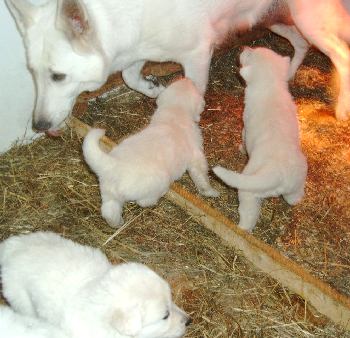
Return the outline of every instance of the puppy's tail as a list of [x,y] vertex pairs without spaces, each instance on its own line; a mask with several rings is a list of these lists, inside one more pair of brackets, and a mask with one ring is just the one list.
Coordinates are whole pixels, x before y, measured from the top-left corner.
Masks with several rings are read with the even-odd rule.
[[261,174],[247,175],[238,173],[224,168],[220,166],[217,166],[213,168],[214,173],[225,183],[230,186],[235,188],[257,193],[273,189],[278,186],[279,182],[279,178],[275,175],[271,175],[271,173]]
[[99,143],[100,138],[105,135],[105,130],[93,128],[88,133],[85,137],[82,148],[84,157],[86,162],[92,170],[97,174],[99,174],[104,171],[104,169],[110,168],[111,162],[111,156],[106,153],[100,148]]

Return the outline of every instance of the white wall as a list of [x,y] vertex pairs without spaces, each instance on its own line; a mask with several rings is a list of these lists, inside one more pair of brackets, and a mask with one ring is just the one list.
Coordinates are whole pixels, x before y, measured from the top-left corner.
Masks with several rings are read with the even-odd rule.
[[34,87],[32,77],[26,67],[25,54],[23,43],[14,21],[5,4],[4,0],[0,0],[0,98],[0,153],[6,151],[17,140],[22,140],[26,143],[31,141],[33,137],[37,137],[39,134],[34,133],[31,128],[31,120],[34,101]]

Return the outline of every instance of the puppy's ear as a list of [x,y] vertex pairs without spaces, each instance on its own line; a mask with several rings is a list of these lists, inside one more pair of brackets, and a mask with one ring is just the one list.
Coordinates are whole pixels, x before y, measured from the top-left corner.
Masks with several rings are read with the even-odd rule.
[[244,48],[240,55],[240,64],[243,66],[245,66],[249,60],[250,55],[251,55],[254,50],[253,48],[248,47],[244,47]]
[[139,306],[136,305],[132,307],[120,308],[115,310],[112,317],[111,326],[124,336],[135,336],[141,331],[142,327],[142,317],[141,310]]
[[33,24],[34,20],[34,18],[38,10],[38,8],[32,4],[25,0],[7,0],[5,1],[8,7],[16,22],[18,28],[22,35],[26,31],[29,26]]
[[93,42],[95,38],[93,28],[86,8],[84,4],[79,0],[58,0],[57,5],[56,24],[56,28],[63,31],[71,42],[80,44],[80,46],[83,44],[87,46],[88,44]]
[[240,74],[242,77],[246,82],[250,80],[252,70],[252,66],[242,66],[240,70]]

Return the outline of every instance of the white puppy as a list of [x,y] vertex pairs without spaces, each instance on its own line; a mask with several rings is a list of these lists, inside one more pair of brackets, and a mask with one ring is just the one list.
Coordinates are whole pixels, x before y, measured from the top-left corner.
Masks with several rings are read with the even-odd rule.
[[304,188],[307,171],[307,163],[300,146],[296,107],[288,90],[287,80],[288,76],[289,58],[280,56],[273,52],[263,48],[251,49],[247,48],[242,53],[240,57],[242,67],[240,73],[246,82],[244,120],[244,129],[242,134],[243,144],[249,156],[249,160],[242,174],[230,171],[218,166],[213,169],[216,175],[222,179],[226,184],[239,189],[239,201],[240,227],[249,231],[253,229],[259,216],[260,206],[262,198],[282,195],[287,202],[292,205],[300,201],[304,194]]
[[14,312],[10,307],[6,306],[0,305],[0,337],[5,338],[69,338],[63,331],[45,322],[33,317],[27,316],[22,315]]
[[11,237],[0,244],[0,260],[4,296],[15,311],[25,315],[36,316],[46,320],[53,325],[60,326],[71,338],[124,338],[128,337],[141,338],[174,338],[181,337],[190,321],[189,317],[172,302],[170,289],[167,283],[154,272],[142,264],[128,263],[114,266],[109,263],[106,257],[100,250],[78,244],[49,232],[38,232],[25,235]]
[[89,132],[84,141],[83,150],[85,160],[94,172],[98,175],[102,200],[101,214],[112,227],[122,224],[123,220],[121,215],[124,202],[129,201],[135,201],[142,207],[150,206],[156,204],[159,198],[167,192],[171,183],[178,179],[188,170],[191,177],[200,192],[206,196],[216,197],[219,193],[210,186],[207,174],[207,163],[203,150],[201,133],[197,124],[204,106],[204,100],[189,79],[183,79],[173,83],[161,93],[157,100],[158,109],[156,110],[148,127],[126,139],[117,146],[108,154],[104,153],[99,147],[98,142],[104,131],[99,129],[94,129]]

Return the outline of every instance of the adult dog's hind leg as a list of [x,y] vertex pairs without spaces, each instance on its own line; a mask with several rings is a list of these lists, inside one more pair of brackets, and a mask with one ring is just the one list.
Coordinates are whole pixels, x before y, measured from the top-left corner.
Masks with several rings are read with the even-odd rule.
[[350,15],[343,19],[341,10],[337,7],[337,2],[324,2],[319,1],[314,4],[306,0],[295,2],[295,8],[291,7],[293,20],[300,31],[307,40],[318,48],[318,49],[329,57],[334,65],[339,75],[339,90],[338,101],[336,107],[336,117],[340,120],[345,120],[349,118],[350,110],[350,54],[348,45],[340,36],[340,25],[349,25]]
[[271,31],[285,38],[290,42],[294,49],[294,55],[291,61],[289,72],[289,79],[293,79],[307,52],[309,48],[309,44],[302,36],[295,26],[286,25],[282,24],[277,24],[270,27]]

